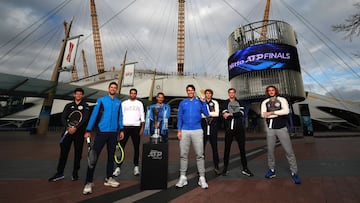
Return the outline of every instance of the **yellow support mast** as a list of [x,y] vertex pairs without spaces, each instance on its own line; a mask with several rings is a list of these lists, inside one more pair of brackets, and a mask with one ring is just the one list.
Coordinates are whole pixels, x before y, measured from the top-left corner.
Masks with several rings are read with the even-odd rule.
[[269,18],[270,6],[270,0],[267,0],[265,9],[264,11],[263,24],[261,32],[261,40],[266,40],[267,36],[266,38],[267,32],[267,26]]
[[105,71],[104,68],[104,62],[103,58],[101,42],[100,37],[99,26],[97,16],[96,8],[95,4],[95,0],[90,0],[91,15],[92,23],[93,36],[94,44],[96,59],[97,69],[98,73],[102,73]]
[[177,42],[177,74],[179,75],[183,75],[184,73],[184,62],[185,42],[185,0],[179,0],[178,15],[178,23]]
[[48,129],[48,125],[50,120],[52,105],[53,107],[53,102],[56,94],[56,90],[58,83],[59,75],[63,58],[66,46],[67,40],[69,37],[73,19],[72,19],[68,27],[66,22],[64,22],[64,24],[65,36],[57,60],[55,67],[54,67],[52,75],[51,80],[53,84],[50,89],[46,98],[44,99],[42,107],[37,123],[36,130],[36,134],[40,136],[46,136]]
[[89,74],[88,67],[85,55],[85,52],[83,48],[81,53],[82,53],[83,68],[84,72],[84,74],[85,78],[89,77]]

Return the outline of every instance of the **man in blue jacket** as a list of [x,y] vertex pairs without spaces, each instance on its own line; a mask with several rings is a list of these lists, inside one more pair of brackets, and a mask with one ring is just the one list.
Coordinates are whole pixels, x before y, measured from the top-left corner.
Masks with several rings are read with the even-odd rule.
[[144,134],[146,135],[150,135],[154,134],[155,130],[155,129],[159,129],[159,133],[162,138],[162,142],[166,143],[168,138],[168,120],[170,117],[170,112],[171,110],[169,105],[164,103],[165,97],[164,93],[163,92],[159,92],[156,97],[157,103],[150,105],[147,109]]
[[[85,138],[91,138],[91,132],[95,127],[97,130],[93,144],[93,148],[95,151],[98,158],[105,144],[107,145],[107,150],[108,154],[107,159],[106,176],[104,184],[106,186],[117,187],[121,184],[115,180],[112,176],[113,169],[114,165],[114,156],[117,140],[117,136],[119,136],[120,140],[124,138],[123,129],[123,120],[121,100],[115,97],[118,87],[117,82],[111,82],[108,87],[108,95],[98,98],[95,106],[93,110],[86,129],[86,133],[84,135]],[[94,172],[96,166],[95,162],[95,166],[91,168],[88,167],[87,172],[85,186],[83,190],[83,194],[88,194],[92,193],[93,180]]]
[[188,97],[180,102],[178,110],[178,120],[177,125],[178,129],[177,136],[180,141],[180,176],[179,180],[176,185],[176,187],[181,188],[187,184],[187,180],[186,173],[188,165],[188,154],[191,142],[193,143],[194,149],[196,156],[198,172],[200,177],[198,183],[201,188],[205,189],[209,188],[205,178],[205,167],[203,147],[203,132],[201,124],[202,113],[208,118],[209,114],[206,103],[204,98],[199,99],[195,97],[195,89],[194,85],[189,84],[186,88],[187,93]]

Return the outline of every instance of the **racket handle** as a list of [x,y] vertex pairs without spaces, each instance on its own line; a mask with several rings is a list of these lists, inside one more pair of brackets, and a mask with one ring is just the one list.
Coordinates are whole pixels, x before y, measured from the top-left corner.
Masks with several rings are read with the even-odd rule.
[[86,139],[86,140],[89,145],[91,141],[89,137],[87,138]]

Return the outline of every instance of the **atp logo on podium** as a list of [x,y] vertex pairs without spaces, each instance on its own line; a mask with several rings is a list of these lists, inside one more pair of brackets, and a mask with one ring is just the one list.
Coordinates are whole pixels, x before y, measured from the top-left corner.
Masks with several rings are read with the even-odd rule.
[[148,157],[149,157],[154,160],[161,160],[163,159],[163,155],[162,151],[158,150],[156,150],[152,149],[147,156]]

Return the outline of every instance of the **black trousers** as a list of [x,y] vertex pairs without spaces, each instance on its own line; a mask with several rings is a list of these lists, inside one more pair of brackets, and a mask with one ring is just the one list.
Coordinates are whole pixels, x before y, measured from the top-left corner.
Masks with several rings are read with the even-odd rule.
[[[106,144],[107,148],[107,159],[106,174],[106,178],[112,177],[113,170],[114,166],[114,156],[117,140],[118,134],[117,132],[109,133],[111,132],[107,133],[97,133],[93,144],[93,149],[94,149],[96,153],[98,158],[100,157],[100,154],[105,144]],[[86,183],[91,182],[93,182],[94,171],[95,171],[97,160],[96,161],[95,165],[91,170],[88,166],[86,178]]]
[[65,166],[67,161],[69,152],[71,148],[72,142],[74,146],[74,159],[73,170],[73,174],[76,174],[80,168],[80,163],[82,156],[83,147],[84,139],[84,134],[85,130],[79,130],[81,131],[76,131],[76,133],[71,135],[70,134],[64,135],[62,134],[60,145],[60,155],[57,168],[57,173],[64,173]]
[[234,128],[231,130],[230,126],[230,122],[226,124],[225,140],[224,159],[224,167],[227,168],[229,163],[229,158],[231,147],[232,142],[234,137],[238,144],[238,147],[240,151],[241,162],[244,169],[247,167],[247,161],[245,147],[245,130],[243,125],[239,124],[239,122],[235,122]]
[[218,130],[217,123],[218,121],[215,117],[210,124],[210,130],[208,134],[207,121],[203,118],[201,123],[203,131],[204,141],[204,155],[205,153],[205,149],[207,142],[208,141],[209,141],[212,149],[213,161],[215,167],[218,167],[219,161],[218,148],[217,144],[218,140]]
[[[141,126],[124,126],[124,139],[120,141],[120,143],[124,150],[129,137],[131,137],[134,148],[134,152],[133,163],[136,167],[137,166],[139,165],[139,156],[140,138],[140,132]],[[122,164],[122,163],[117,165],[120,167]]]

